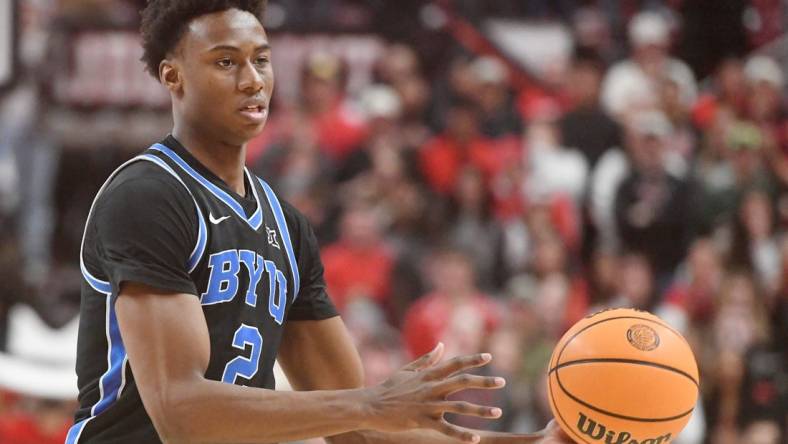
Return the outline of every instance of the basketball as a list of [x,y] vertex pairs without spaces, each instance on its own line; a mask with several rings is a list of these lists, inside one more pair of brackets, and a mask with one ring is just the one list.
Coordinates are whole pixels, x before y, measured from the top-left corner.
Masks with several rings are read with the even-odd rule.
[[673,441],[689,420],[699,395],[699,379],[696,361],[690,347],[683,336],[659,318],[647,312],[629,309],[613,309],[591,315],[578,322],[560,340],[551,357],[549,369],[548,393],[551,410],[562,429],[578,443],[633,444],[664,444]]

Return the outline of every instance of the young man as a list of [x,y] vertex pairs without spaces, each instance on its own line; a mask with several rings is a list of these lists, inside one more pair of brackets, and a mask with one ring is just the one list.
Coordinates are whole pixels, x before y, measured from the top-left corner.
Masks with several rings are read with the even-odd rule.
[[[80,255],[84,279],[77,369],[80,391],[76,423],[68,433],[67,443],[244,442],[268,443],[326,436],[333,443],[423,443],[478,442],[481,433],[453,426],[442,419],[445,412],[493,418],[501,415],[498,409],[445,400],[447,394],[470,388],[499,388],[503,380],[461,373],[489,362],[490,355],[464,356],[441,362],[442,344],[378,386],[363,389],[361,364],[348,334],[327,296],[315,237],[303,216],[276,196],[268,186],[243,168],[247,142],[263,130],[273,87],[269,45],[260,20],[265,0],[150,0],[143,14],[144,63],[172,95],[174,122],[173,134],[116,170],[98,193],[88,217]],[[532,436],[492,435],[481,437],[483,442],[564,443],[554,425],[548,431]],[[277,356],[296,392],[274,392],[273,364]]]

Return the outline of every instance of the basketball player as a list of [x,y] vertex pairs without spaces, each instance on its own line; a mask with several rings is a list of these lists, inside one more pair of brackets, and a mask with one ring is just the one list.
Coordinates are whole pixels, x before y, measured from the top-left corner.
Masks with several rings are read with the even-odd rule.
[[[444,400],[449,393],[471,388],[496,389],[504,384],[500,378],[473,376],[462,372],[486,364],[492,358],[485,354],[442,360],[442,345],[404,368],[381,385],[362,389],[362,366],[350,337],[327,296],[315,237],[305,218],[244,167],[247,142],[261,132],[266,121],[274,81],[267,38],[260,21],[265,0],[151,0],[143,12],[142,33],[146,68],[171,92],[174,121],[172,134],[117,169],[100,189],[88,215],[80,255],[83,283],[77,366],[80,406],[66,443],[155,443],[159,442],[268,443],[326,436],[331,443],[442,443],[461,442],[559,443],[565,440],[555,426],[532,436],[496,435],[458,428],[442,419],[445,412],[493,418],[500,416],[500,409]],[[296,392],[274,392],[273,364],[277,357]]]

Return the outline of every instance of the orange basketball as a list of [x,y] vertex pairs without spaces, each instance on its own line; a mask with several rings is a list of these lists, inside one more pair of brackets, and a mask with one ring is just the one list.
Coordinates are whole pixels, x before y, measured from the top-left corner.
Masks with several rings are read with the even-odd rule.
[[556,420],[564,431],[578,443],[633,444],[665,444],[673,441],[689,420],[699,395],[699,380],[696,360],[687,342],[679,333],[657,317],[649,313],[630,309],[613,309],[590,315],[576,324],[565,334],[556,347],[550,360],[548,391],[550,405]]

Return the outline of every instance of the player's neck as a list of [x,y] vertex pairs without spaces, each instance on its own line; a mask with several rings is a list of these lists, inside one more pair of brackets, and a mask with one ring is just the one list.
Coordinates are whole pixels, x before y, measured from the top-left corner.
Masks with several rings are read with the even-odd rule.
[[239,146],[217,140],[198,132],[176,125],[172,132],[173,136],[204,166],[228,185],[234,191],[241,196],[245,195],[244,167],[246,152],[246,143]]

